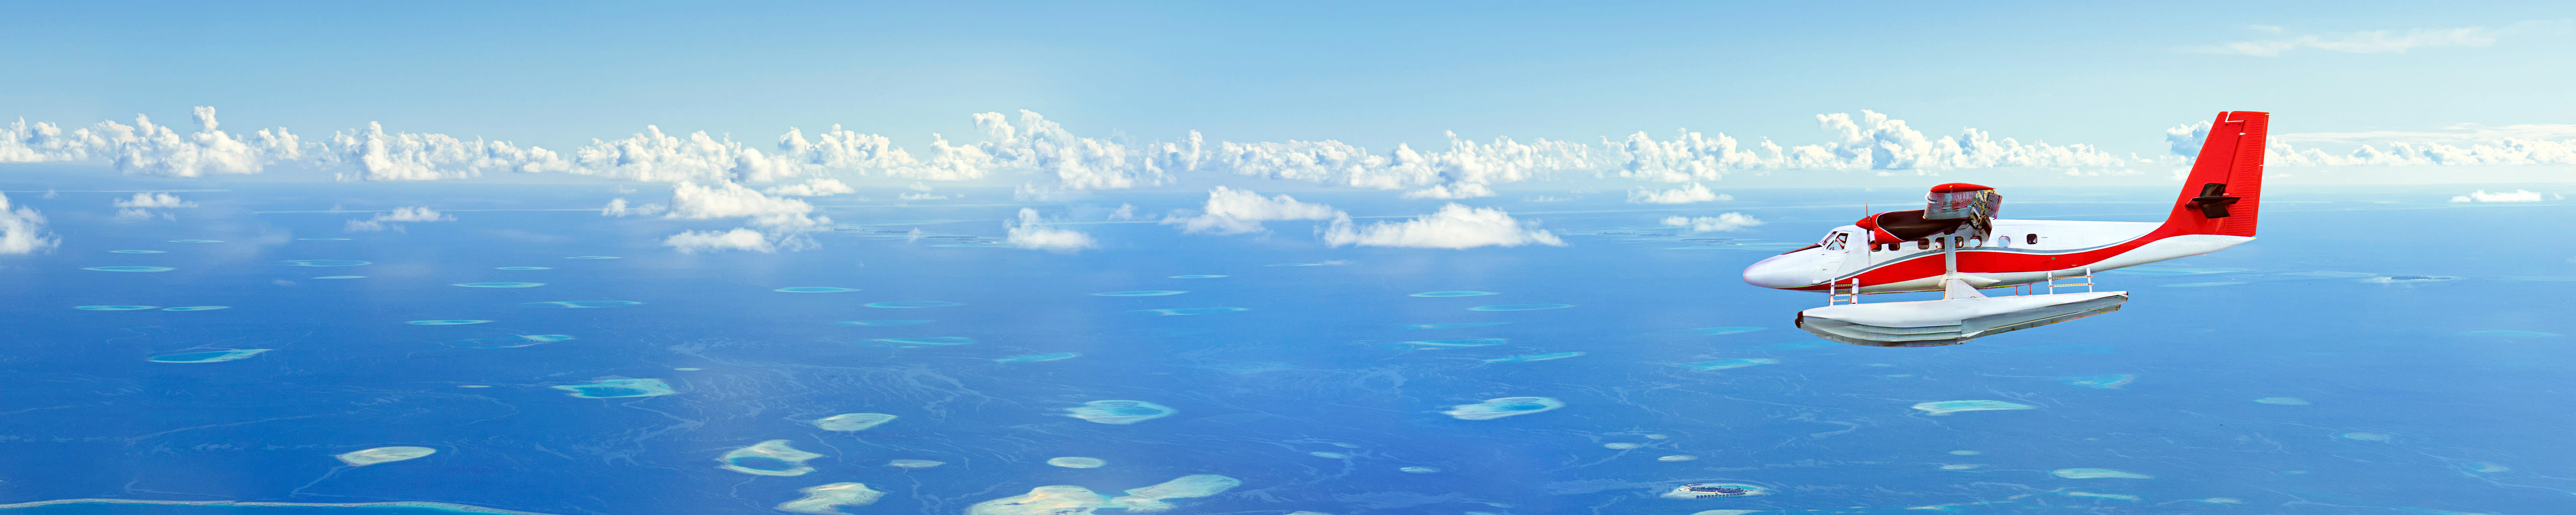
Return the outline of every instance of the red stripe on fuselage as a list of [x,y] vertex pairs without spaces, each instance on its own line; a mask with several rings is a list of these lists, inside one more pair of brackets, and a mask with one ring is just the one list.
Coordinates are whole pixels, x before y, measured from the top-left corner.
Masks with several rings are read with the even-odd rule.
[[[2098,263],[2171,235],[2165,227],[2146,235],[2103,248],[2055,253],[2006,249],[1962,249],[1958,252],[1959,270],[1963,273],[2002,273],[2052,271],[2075,269]],[[1938,276],[1945,272],[1944,258],[1941,252],[1933,252],[1905,259],[1881,263],[1864,268],[1855,274],[1837,277],[1836,283],[1848,283],[1857,275],[1862,286],[1890,284]],[[1828,285],[1818,285],[1786,289],[1802,291],[1824,291]]]

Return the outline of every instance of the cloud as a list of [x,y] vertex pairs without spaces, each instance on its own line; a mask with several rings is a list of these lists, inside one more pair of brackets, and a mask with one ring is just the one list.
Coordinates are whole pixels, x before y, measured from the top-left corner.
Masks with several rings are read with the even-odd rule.
[[135,126],[107,123],[75,130],[21,120],[0,133],[0,162],[108,160],[127,172],[191,176],[213,173],[254,173],[269,164],[291,163],[335,171],[340,181],[461,180],[491,173],[559,173],[648,182],[768,184],[767,193],[784,196],[828,195],[842,179],[871,177],[928,181],[1015,180],[1022,198],[1048,198],[1059,192],[1147,187],[1173,183],[1181,174],[1202,173],[1289,180],[1366,189],[1401,190],[1406,199],[1459,199],[1495,196],[1497,185],[1571,177],[1613,176],[1642,181],[1670,183],[1714,181],[1740,171],[1857,170],[1935,175],[1944,170],[2022,167],[2114,170],[2162,158],[2123,158],[2086,145],[2058,145],[1999,136],[1969,127],[1949,135],[1929,134],[1875,111],[1815,115],[1827,141],[1802,145],[1685,131],[1663,141],[1642,132],[1593,144],[1558,140],[1468,139],[1449,132],[1444,148],[1420,149],[1403,143],[1384,153],[1333,140],[1269,142],[1213,141],[1194,131],[1172,140],[1143,143],[1081,136],[1035,112],[971,114],[982,141],[954,142],[939,134],[917,152],[894,145],[891,138],[833,127],[814,133],[791,127],[768,145],[702,132],[666,132],[653,124],[623,138],[599,139],[567,151],[438,134],[391,131],[376,122],[308,143],[281,129],[236,136],[216,130],[212,108],[203,108],[201,131],[184,136],[139,117]]
[[569,171],[570,166],[559,154],[539,147],[520,148],[509,142],[461,139],[443,134],[389,133],[378,122],[370,122],[365,130],[335,133],[329,141],[335,148],[327,154],[355,170],[334,175],[340,181],[419,181],[474,178],[488,171],[521,172]]
[[2299,149],[2287,143],[2270,143],[2266,149],[2266,164],[2290,166],[2419,165],[2553,165],[2576,164],[2576,138],[2562,141],[2507,139],[2506,140],[2459,145],[2425,142],[2400,142],[2386,143],[2387,148],[2366,144],[2346,153],[2332,154],[2316,148]]
[[188,202],[167,193],[136,193],[130,198],[112,201],[113,206],[120,208],[113,220],[122,221],[148,220],[157,216],[166,219],[176,219],[171,213],[155,213],[150,209],[162,209],[192,207],[197,206],[192,202]]
[[1695,182],[1686,187],[1659,191],[1642,188],[1635,188],[1629,192],[1627,202],[1632,203],[1667,204],[1682,204],[1700,202],[1733,200],[1730,195],[1717,194],[1706,188],[1701,184]]
[[1134,220],[1136,217],[1136,209],[1134,205],[1127,203],[1122,203],[1120,207],[1108,216],[1108,220],[1115,221],[1123,221]]
[[1693,232],[1737,231],[1749,227],[1761,225],[1765,222],[1739,212],[1727,212],[1714,217],[1692,217],[1672,216],[1661,220],[1661,225],[1689,228]]
[[815,208],[802,200],[771,197],[735,183],[723,182],[711,187],[692,182],[684,182],[674,187],[667,218],[682,219],[748,218],[753,225],[789,229],[807,228],[830,222],[828,217],[808,216]]
[[2517,189],[2516,191],[2508,192],[2488,193],[2481,189],[2466,195],[2453,197],[2448,201],[2458,203],[2466,203],[2471,202],[2490,203],[2539,202],[2544,200],[2542,193]]
[[349,220],[343,229],[348,232],[371,232],[389,230],[400,231],[404,230],[402,225],[387,222],[435,222],[456,220],[453,216],[445,215],[424,206],[399,207],[387,213],[377,215],[371,219],[359,220]]
[[[2487,165],[2576,165],[2576,125],[2528,124],[2493,127],[2476,124],[2454,124],[2437,131],[2378,131],[2335,133],[2280,133],[2267,137],[2266,164],[2270,166],[2416,166]],[[2210,127],[2206,121],[2167,128],[2167,138],[2173,154],[2187,159],[2196,157]],[[2357,146],[2351,150],[2333,154],[2315,147],[2298,147],[2300,143],[2348,144]]]
[[620,198],[613,198],[601,211],[602,216],[620,217],[629,216],[648,216],[666,211],[667,207],[661,204],[645,204],[638,206],[630,206],[627,200]]
[[193,207],[197,206],[192,202],[188,202],[168,193],[136,193],[131,198],[114,200],[113,206],[123,208],[172,208]]
[[1594,149],[1584,144],[1541,139],[1527,144],[1500,137],[1487,144],[1465,139],[1449,132],[1449,150],[1423,153],[1401,143],[1388,155],[1373,155],[1366,149],[1331,140],[1218,144],[1200,167],[1225,171],[1246,176],[1303,181],[1375,189],[1416,189],[1405,197],[1449,199],[1489,196],[1494,194],[1487,185],[1542,178],[1558,171],[1590,170],[1597,167]]
[[220,130],[213,107],[195,107],[191,115],[200,130],[183,135],[140,114],[131,126],[108,121],[89,127],[66,131],[53,123],[29,123],[22,119],[0,130],[0,162],[40,162],[104,160],[123,173],[180,177],[197,177],[212,174],[244,174],[260,172],[268,164],[302,158],[305,150],[300,138],[282,128],[264,129],[238,136]]
[[2272,57],[2300,49],[2366,54],[2401,53],[2418,48],[2463,47],[2490,47],[2501,38],[2521,33],[2536,32],[2565,32],[2570,23],[2566,20],[2522,21],[2499,29],[2480,26],[2448,28],[2381,30],[2329,33],[2291,34],[2282,27],[2258,25],[2250,27],[2256,31],[2273,34],[2278,37],[2188,48],[2196,52]]
[[827,196],[839,194],[853,193],[857,190],[836,179],[822,178],[814,178],[802,183],[768,188],[762,191],[773,195],[794,196]]
[[1561,246],[1566,244],[1548,231],[1528,228],[1502,210],[1491,208],[1473,208],[1450,202],[1436,212],[1400,222],[1381,222],[1358,228],[1347,216],[1336,218],[1323,234],[1323,240],[1335,247],[1347,245],[1462,249],[1486,246],[1516,246],[1530,244]]
[[25,207],[13,208],[5,194],[0,194],[0,254],[28,254],[40,251],[48,251],[58,246],[60,240],[45,232],[46,220],[36,209]]
[[687,231],[664,238],[663,244],[676,249],[683,253],[694,253],[702,251],[735,250],[744,250],[768,253],[776,251],[779,247],[771,241],[770,235],[750,229],[737,227],[727,231]]
[[1049,227],[1034,209],[1024,208],[1019,211],[1016,223],[1005,221],[1007,243],[1025,248],[1064,252],[1068,252],[1097,246],[1096,241],[1086,233]]
[[916,200],[942,200],[949,199],[949,196],[926,193],[903,193],[898,195],[898,199],[907,201]]
[[1267,231],[1260,222],[1274,220],[1326,220],[1345,215],[1328,205],[1302,202],[1284,194],[1268,198],[1261,197],[1257,192],[1219,186],[1212,189],[1200,213],[1195,216],[1174,216],[1165,218],[1161,223],[1182,226],[1182,233],[1226,235]]

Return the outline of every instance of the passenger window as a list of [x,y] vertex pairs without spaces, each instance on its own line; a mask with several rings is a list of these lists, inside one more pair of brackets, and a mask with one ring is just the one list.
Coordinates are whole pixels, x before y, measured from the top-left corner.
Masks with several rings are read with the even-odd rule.
[[2039,235],[2034,233],[2026,234],[2026,244],[2031,244],[2035,245],[2039,239]]
[[2010,242],[2014,240],[2008,236],[2003,236],[1995,239],[1994,241],[1999,247],[2010,248]]

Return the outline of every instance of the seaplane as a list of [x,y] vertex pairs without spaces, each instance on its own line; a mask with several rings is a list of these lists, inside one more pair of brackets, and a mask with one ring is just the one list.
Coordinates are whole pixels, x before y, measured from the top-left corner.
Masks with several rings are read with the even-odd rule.
[[[2130,298],[2127,291],[2095,291],[2094,273],[2213,252],[2254,240],[2259,212],[2268,112],[2219,112],[2166,219],[2162,223],[1995,219],[2003,197],[1993,188],[1960,182],[1930,187],[1925,209],[1874,213],[1830,231],[1816,243],[1753,263],[1742,274],[1748,284],[1767,288],[1828,293],[1827,306],[1799,311],[1794,325],[1826,339],[1860,346],[1912,347],[1960,344],[1977,338],[2116,311]],[[1942,292],[1940,300],[1863,303],[1862,296],[1904,292]],[[2015,295],[1988,296],[1980,290],[2013,288]]]

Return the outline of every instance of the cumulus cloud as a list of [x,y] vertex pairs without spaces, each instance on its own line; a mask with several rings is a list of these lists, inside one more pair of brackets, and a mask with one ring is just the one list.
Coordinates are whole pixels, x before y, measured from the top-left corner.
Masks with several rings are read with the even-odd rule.
[[1536,223],[1525,225],[1502,210],[1491,208],[1474,208],[1450,202],[1436,212],[1405,221],[1372,223],[1366,226],[1358,226],[1347,216],[1337,217],[1323,233],[1323,240],[1335,247],[1347,245],[1462,249],[1486,246],[1516,246],[1528,244],[1563,246],[1564,242],[1550,232],[1534,228]]
[[1761,225],[1765,222],[1739,212],[1728,212],[1712,217],[1694,217],[1672,216],[1661,220],[1662,225],[1687,228],[1693,232],[1737,231],[1749,227]]
[[2460,203],[2468,203],[2472,202],[2487,203],[2539,202],[2544,200],[2542,193],[2518,189],[2512,192],[2505,192],[2489,193],[2483,190],[2478,190],[2469,194],[2451,198],[2449,202]]
[[753,225],[791,229],[811,227],[830,222],[828,217],[807,216],[815,210],[812,205],[801,200],[773,197],[732,182],[719,183],[714,187],[691,182],[684,182],[674,187],[667,218],[682,219],[747,218]]
[[[723,182],[711,186],[690,182],[684,182],[674,187],[666,219],[700,219],[741,218],[760,230],[737,228],[722,232],[687,231],[664,239],[665,245],[689,252],[720,250],[749,250],[763,252],[782,250],[800,250],[812,245],[812,241],[803,234],[831,221],[828,217],[812,215],[816,208],[801,200],[773,197],[735,183]],[[602,213],[611,216],[631,212],[639,214],[646,210],[659,210],[655,204],[633,209],[626,207],[621,199],[615,199]]]
[[670,236],[664,239],[663,244],[676,249],[683,253],[694,253],[702,251],[733,250],[743,250],[761,252],[775,252],[779,247],[772,242],[771,236],[762,232],[746,228],[734,228],[727,231],[688,231]]
[[435,222],[456,220],[453,216],[446,215],[424,206],[397,207],[391,212],[376,215],[371,219],[357,220],[349,220],[343,229],[349,232],[371,232],[388,230],[403,231],[403,225],[387,222]]
[[335,174],[341,181],[417,181],[473,178],[489,171],[524,172],[567,171],[570,165],[558,154],[540,147],[520,148],[509,142],[461,139],[443,134],[388,132],[378,122],[370,122],[365,130],[335,133],[331,139],[333,157],[356,170]]
[[130,198],[114,200],[112,206],[120,208],[114,219],[120,221],[146,220],[156,217],[175,220],[175,216],[167,212],[155,213],[151,209],[163,209],[195,207],[195,203],[185,201],[175,196],[164,193],[137,193]]
[[1024,208],[1019,211],[1016,223],[1006,221],[1007,236],[1005,242],[1025,248],[1064,252],[1069,252],[1097,246],[1096,241],[1086,233],[1049,226],[1034,209]]
[[1162,220],[1163,224],[1180,225],[1183,233],[1226,234],[1238,234],[1266,231],[1260,222],[1274,220],[1327,220],[1345,215],[1328,205],[1302,202],[1284,194],[1266,198],[1251,190],[1240,190],[1219,186],[1209,191],[1209,197],[1198,214],[1191,216],[1176,215]]
[[239,136],[220,130],[213,107],[195,107],[191,116],[200,129],[183,135],[166,126],[155,124],[146,116],[137,115],[134,126],[109,121],[67,131],[52,123],[29,123],[22,119],[0,130],[0,162],[43,162],[104,160],[124,173],[181,177],[198,177],[213,174],[244,174],[260,172],[267,164],[304,158],[305,148],[299,137],[281,128],[259,130]]
[[1682,204],[1700,202],[1733,200],[1731,196],[1715,193],[1699,183],[1692,183],[1686,187],[1664,190],[1652,190],[1645,188],[1635,188],[1629,192],[1627,202],[1632,203],[1667,204]]
[[0,194],[0,254],[26,254],[53,249],[59,244],[59,239],[46,232],[46,220],[36,209],[25,207],[13,207],[5,194]]
[[2466,27],[2319,33],[2293,33],[2281,26],[2255,25],[2249,28],[2274,36],[2269,38],[2195,47],[2189,50],[2200,52],[2272,57],[2301,49],[2360,54],[2400,53],[2419,48],[2464,47],[2486,47],[2494,45],[2501,38],[2526,32],[2565,32],[2569,26],[2568,20],[2522,21],[2500,28],[2477,26]]
[[849,193],[853,193],[857,190],[836,179],[822,178],[813,178],[803,183],[766,188],[762,191],[772,195],[795,196],[826,196]]

